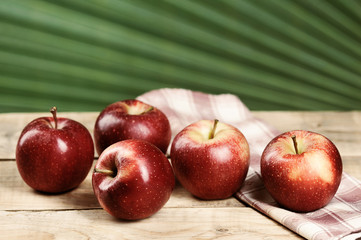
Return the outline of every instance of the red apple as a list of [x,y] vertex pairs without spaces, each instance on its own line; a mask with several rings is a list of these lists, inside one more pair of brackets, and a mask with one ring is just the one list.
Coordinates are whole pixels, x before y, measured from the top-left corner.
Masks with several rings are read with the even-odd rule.
[[177,178],[184,188],[197,197],[206,200],[227,198],[239,190],[245,179],[247,174],[250,162],[250,154],[248,142],[241,132],[236,128],[228,124],[219,122],[216,120],[201,120],[186,127],[176,135],[171,147],[171,160],[174,171]]
[[266,188],[273,198],[282,206],[290,210],[300,212],[307,212],[319,209],[328,204],[335,194],[340,184],[342,173],[342,161],[339,152],[334,144],[327,138],[317,133],[301,130],[297,130],[284,133],[274,138],[266,147],[261,158],[261,174]]
[[96,121],[94,131],[95,144],[99,156],[103,150],[112,144],[122,140],[131,139],[141,139],[152,143],[165,153],[166,153],[171,137],[171,130],[169,122],[166,116],[158,109],[152,106],[138,100],[124,100],[109,105],[101,112]]
[[70,190],[78,186],[85,178],[91,168],[94,158],[94,147],[92,138],[88,130],[81,124],[71,119],[56,117],[56,107],[50,109],[54,117],[44,117],[38,118],[30,122],[23,130],[18,141],[16,149],[16,163],[21,176],[26,183],[35,190],[51,193],[58,193]]
[[92,177],[93,190],[101,206],[110,214],[117,218],[129,220],[143,219],[152,215],[161,209],[170,197],[175,184],[175,177],[171,166],[168,160],[162,152],[152,144],[143,140],[131,139],[118,142],[106,148],[100,156],[94,169]]

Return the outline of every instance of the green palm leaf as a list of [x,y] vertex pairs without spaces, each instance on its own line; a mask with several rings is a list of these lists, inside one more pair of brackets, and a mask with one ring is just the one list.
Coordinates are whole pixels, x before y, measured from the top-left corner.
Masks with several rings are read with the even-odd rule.
[[344,110],[361,109],[361,18],[359,14],[361,5],[359,1],[289,1],[285,0],[251,1],[226,0],[222,1],[136,1],[72,1],[8,0],[0,2],[0,112],[25,111],[43,111],[56,104],[61,111],[99,111],[112,102],[128,98],[133,98],[149,90],[166,87],[186,88],[215,94],[224,93],[235,93],[253,110]]

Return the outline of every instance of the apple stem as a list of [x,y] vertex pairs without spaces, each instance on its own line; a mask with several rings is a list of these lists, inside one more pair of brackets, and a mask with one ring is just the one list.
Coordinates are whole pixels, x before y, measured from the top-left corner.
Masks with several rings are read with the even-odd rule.
[[294,135],[293,134],[292,138],[295,150],[296,154],[299,154],[297,145],[296,136]]
[[52,114],[54,119],[55,125],[55,129],[57,129],[57,109],[55,106],[51,108],[50,111]]
[[209,134],[209,139],[213,139],[214,137],[214,136],[216,129],[217,125],[219,121],[220,120],[216,119],[215,118],[213,126],[210,133]]
[[152,105],[150,108],[146,110],[141,113],[140,114],[140,115],[144,114],[153,110],[154,108]]
[[94,172],[96,173],[100,173],[105,174],[112,177],[115,177],[115,175],[114,171],[110,170],[100,169],[94,168]]

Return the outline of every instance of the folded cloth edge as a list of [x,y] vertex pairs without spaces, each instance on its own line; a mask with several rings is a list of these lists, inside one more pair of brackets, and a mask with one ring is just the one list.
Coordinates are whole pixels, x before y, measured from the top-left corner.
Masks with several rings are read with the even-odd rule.
[[[267,130],[269,135],[268,142],[270,137],[275,137],[277,132],[273,127],[261,120],[257,120],[239,98],[231,94],[223,94],[215,95],[183,89],[166,88],[149,91],[136,98],[153,105],[163,111],[170,119],[171,125],[180,118],[181,123],[177,123],[176,132],[181,130],[181,128],[203,117],[214,118],[218,118],[221,113],[236,119],[235,121],[227,121],[234,125],[242,131],[246,137],[253,143],[257,137],[253,132],[264,134]],[[259,168],[257,164],[257,157],[259,162],[261,150],[265,146],[264,142],[256,142],[253,147],[261,145],[253,155],[253,163],[246,180],[245,184],[235,196],[242,201],[297,233],[307,238],[314,239],[337,239],[361,230],[361,225],[353,224],[357,226],[355,227],[342,221],[342,217],[333,212],[326,207],[322,211],[319,217],[316,213],[302,214],[302,219],[315,215],[322,220],[322,216],[332,216],[327,220],[348,230],[340,232],[336,229],[329,230],[324,227],[319,227],[319,222],[310,219],[311,223],[309,224],[297,219],[296,220],[291,217],[282,217],[278,219],[274,212],[285,214],[287,210],[277,207],[276,203],[267,196],[263,196],[267,201],[272,210],[268,210],[263,206],[260,208],[257,204],[257,199],[248,199],[244,193],[245,188],[250,187],[256,183],[246,184],[248,178],[253,172],[258,173],[260,179]],[[345,175],[344,179],[351,179],[356,181],[355,190],[361,191],[360,185],[357,185],[358,180],[352,178],[351,176]],[[360,219],[361,223],[361,209],[356,208],[359,217],[350,216],[352,221]],[[194,116],[182,116],[186,113],[190,113]],[[261,186],[258,186],[260,191],[264,191]],[[193,114],[198,110],[200,114]],[[336,201],[343,202],[335,197]],[[295,222],[300,225],[295,227]],[[252,133],[248,129],[253,128]],[[264,203],[260,200],[258,203]],[[205,107],[201,107],[203,103]],[[290,213],[293,215],[298,213]],[[312,229],[312,233],[308,230]],[[333,225],[328,224],[328,227]],[[346,213],[339,211],[343,214]]]

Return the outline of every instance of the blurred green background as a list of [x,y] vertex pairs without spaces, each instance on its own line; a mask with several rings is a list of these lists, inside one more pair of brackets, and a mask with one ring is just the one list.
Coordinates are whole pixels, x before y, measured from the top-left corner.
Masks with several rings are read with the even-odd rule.
[[55,104],[60,111],[100,111],[107,105],[118,100],[135,97],[149,90],[166,87],[175,88],[184,88],[216,94],[223,93],[234,93],[252,110],[346,110],[361,109],[361,1],[351,0],[336,1],[292,0],[249,0],[199,1],[171,0],[167,1],[111,0],[51,0],[47,1],[23,0],[1,0],[0,5],[0,112],[46,111]]

